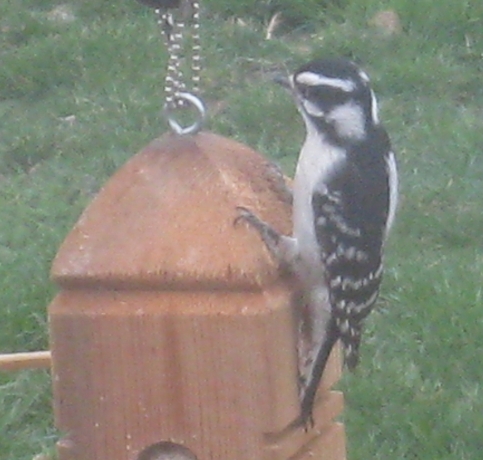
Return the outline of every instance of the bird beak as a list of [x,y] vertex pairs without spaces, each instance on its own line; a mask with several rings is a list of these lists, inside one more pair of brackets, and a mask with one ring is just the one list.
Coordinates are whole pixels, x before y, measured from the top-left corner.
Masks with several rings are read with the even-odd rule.
[[289,78],[285,75],[276,75],[273,77],[273,81],[286,89],[292,90],[292,86]]

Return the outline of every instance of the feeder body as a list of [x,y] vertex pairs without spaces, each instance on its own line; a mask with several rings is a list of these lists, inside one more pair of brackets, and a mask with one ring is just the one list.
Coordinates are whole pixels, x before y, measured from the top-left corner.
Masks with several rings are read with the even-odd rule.
[[333,421],[343,407],[342,394],[329,390],[340,376],[339,356],[334,355],[324,378],[315,411],[316,427],[308,432],[286,428],[299,412],[297,381],[296,332],[294,328],[291,283],[281,275],[257,235],[246,226],[233,224],[237,206],[249,207],[283,233],[290,233],[290,205],[284,201],[279,179],[262,156],[237,143],[208,133],[201,133],[193,137],[164,136],[143,149],[112,177],[85,211],[64,242],[54,262],[51,276],[61,289],[49,307],[55,420],[64,437],[58,443],[59,460],[136,460],[148,447],[165,440],[185,446],[200,460],[304,459],[314,455],[323,460],[343,460],[345,455],[343,426]]

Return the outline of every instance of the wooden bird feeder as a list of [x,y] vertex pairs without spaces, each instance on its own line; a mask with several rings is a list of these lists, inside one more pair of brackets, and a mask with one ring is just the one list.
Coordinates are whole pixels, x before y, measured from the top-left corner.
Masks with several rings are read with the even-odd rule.
[[165,135],[142,150],[112,177],[83,214],[62,245],[53,264],[52,277],[61,289],[49,307],[55,420],[64,437],[58,444],[59,460],[150,460],[168,458],[211,460],[271,460],[294,459],[345,460],[344,427],[333,420],[343,409],[342,393],[329,390],[341,375],[337,352],[333,355],[321,385],[315,411],[315,427],[305,432],[303,428],[287,428],[299,413],[296,354],[290,290],[255,231],[242,223],[234,227],[237,205],[249,208],[286,235],[291,232],[291,210],[280,191],[280,179],[262,156],[233,141],[206,132],[192,136]]

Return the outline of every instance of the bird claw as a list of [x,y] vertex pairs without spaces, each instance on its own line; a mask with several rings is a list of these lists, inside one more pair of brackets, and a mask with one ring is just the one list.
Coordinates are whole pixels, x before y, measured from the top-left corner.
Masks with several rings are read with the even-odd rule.
[[280,238],[280,234],[276,231],[268,224],[263,221],[251,211],[247,208],[240,206],[236,208],[239,214],[234,220],[234,225],[238,225],[239,221],[245,221],[258,232],[262,240],[265,244],[271,253],[276,254],[277,252],[277,246],[279,242]]
[[305,433],[306,431],[307,433],[309,429],[313,429],[315,425],[315,421],[312,413],[311,413],[307,416],[301,415],[301,424],[303,424]]
[[306,433],[310,430],[308,429],[313,429],[315,425],[315,423],[314,418],[312,413],[307,414],[301,413],[294,421],[290,423],[289,427],[293,429],[299,428],[303,428]]
[[250,225],[258,229],[258,227],[262,226],[263,222],[251,211],[249,209],[242,206],[237,206],[236,209],[238,211],[238,215],[233,222],[234,226],[238,225],[241,221],[245,221]]
[[234,221],[234,225],[238,225],[240,221],[244,221],[252,227],[259,233],[263,240],[265,240],[265,235],[274,232],[272,228],[247,208],[239,206],[236,208],[239,214]]

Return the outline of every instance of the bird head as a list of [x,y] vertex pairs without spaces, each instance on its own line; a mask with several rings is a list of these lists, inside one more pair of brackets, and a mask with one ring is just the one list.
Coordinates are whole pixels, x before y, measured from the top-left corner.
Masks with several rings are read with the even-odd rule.
[[368,131],[379,123],[376,97],[370,86],[369,76],[351,61],[344,59],[323,59],[313,61],[300,67],[295,73],[286,77],[277,77],[275,81],[290,90],[308,128],[314,127],[322,134],[326,134],[342,141],[359,141],[365,138]]

